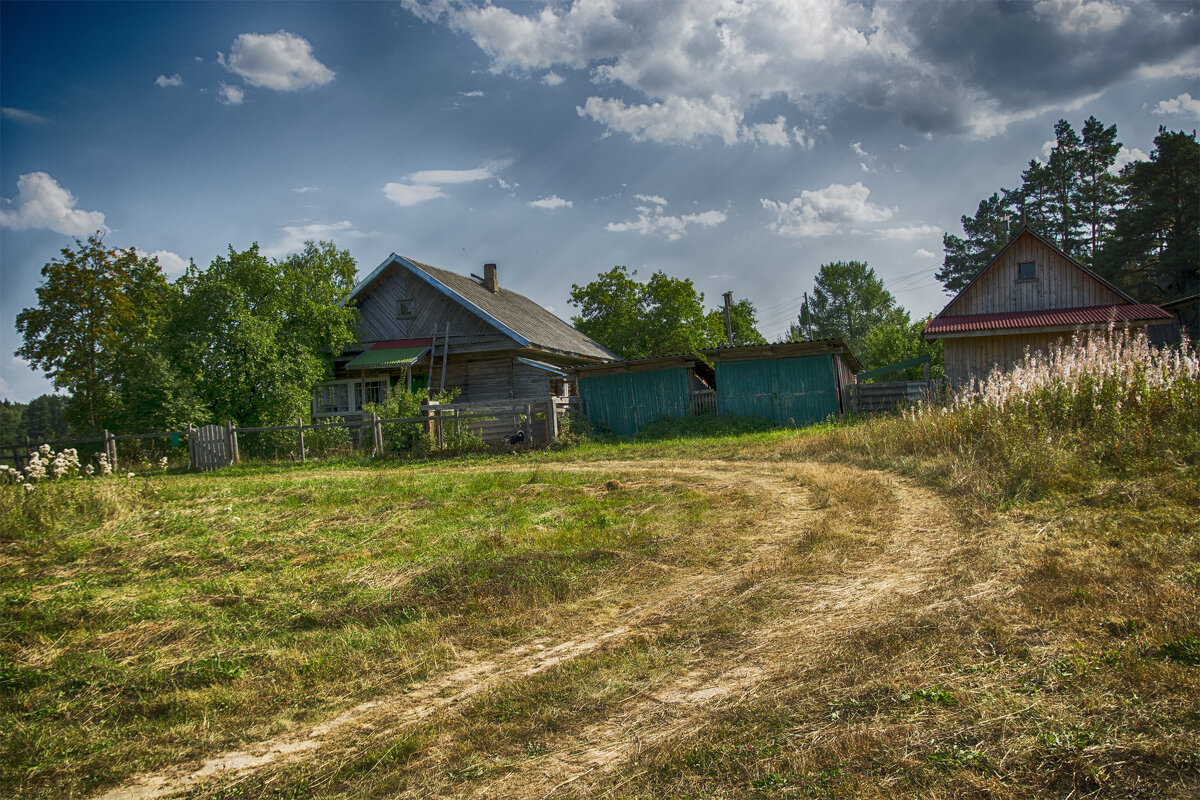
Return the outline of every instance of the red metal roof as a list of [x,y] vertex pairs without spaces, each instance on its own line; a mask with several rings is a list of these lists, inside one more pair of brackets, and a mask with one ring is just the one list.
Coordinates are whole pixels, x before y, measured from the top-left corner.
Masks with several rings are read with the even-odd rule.
[[1065,309],[1056,309],[950,316],[935,318],[928,323],[924,331],[925,337],[980,331],[997,331],[1038,328],[1103,325],[1111,321],[1118,323],[1143,323],[1168,322],[1173,319],[1169,313],[1154,304],[1118,304]]

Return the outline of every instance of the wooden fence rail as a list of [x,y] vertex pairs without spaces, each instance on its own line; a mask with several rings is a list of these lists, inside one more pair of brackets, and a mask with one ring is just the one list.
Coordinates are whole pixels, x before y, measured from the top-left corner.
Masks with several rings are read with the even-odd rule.
[[105,457],[115,467],[117,460],[117,442],[169,437],[177,437],[182,445],[186,440],[189,468],[205,471],[236,463],[240,460],[238,434],[277,432],[296,432],[298,460],[305,461],[308,450],[305,445],[305,431],[341,428],[349,431],[371,429],[371,456],[382,456],[385,450],[384,426],[402,424],[421,425],[438,449],[446,448],[448,425],[457,433],[465,429],[489,445],[498,445],[518,438],[520,443],[511,446],[531,447],[550,444],[558,438],[560,427],[559,417],[577,406],[577,398],[551,397],[544,401],[498,404],[424,404],[420,417],[382,418],[375,414],[355,420],[329,421],[268,426],[236,426],[232,421],[222,425],[188,426],[186,430],[130,434],[113,434],[106,430],[99,436],[67,438],[35,443],[29,442],[0,445],[0,460],[11,460],[18,469],[23,469],[30,453],[43,443],[54,449],[81,444],[102,444]]

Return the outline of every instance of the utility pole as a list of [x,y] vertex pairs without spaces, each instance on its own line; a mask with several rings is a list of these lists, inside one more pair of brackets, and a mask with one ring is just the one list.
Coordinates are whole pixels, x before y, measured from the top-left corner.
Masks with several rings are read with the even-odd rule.
[[812,341],[812,331],[809,301],[807,292],[804,292],[804,297],[802,309],[804,319],[802,324],[803,324],[808,340]]
[[724,310],[727,338],[727,345],[732,347],[733,343],[731,319],[732,291],[728,291],[723,294],[724,302]]

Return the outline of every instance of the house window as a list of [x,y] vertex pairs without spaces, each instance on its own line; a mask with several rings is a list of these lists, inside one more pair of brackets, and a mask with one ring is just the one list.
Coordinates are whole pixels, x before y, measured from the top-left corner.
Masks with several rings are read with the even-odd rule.
[[344,383],[319,385],[316,390],[316,404],[318,413],[325,414],[344,412],[349,410],[348,386]]
[[1036,280],[1037,276],[1036,269],[1036,262],[1022,262],[1018,264],[1018,270],[1017,281],[1029,281]]
[[387,398],[389,383],[387,379],[367,380],[363,385],[363,401],[362,405],[369,403],[382,404]]
[[396,301],[396,316],[397,320],[407,320],[411,319],[415,316],[414,311],[414,303],[412,299],[400,299]]

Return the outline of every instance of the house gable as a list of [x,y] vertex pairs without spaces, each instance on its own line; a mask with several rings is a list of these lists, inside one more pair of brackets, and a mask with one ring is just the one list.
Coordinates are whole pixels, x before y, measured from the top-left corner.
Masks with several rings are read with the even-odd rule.
[[[1134,300],[1064,253],[1044,238],[1025,227],[943,310],[937,318],[981,314],[1079,308],[1130,303]],[[1024,277],[1020,271],[1020,264],[1033,264],[1033,277]]]
[[351,296],[356,299],[360,316],[358,339],[363,343],[434,335],[435,328],[441,331],[447,323],[457,343],[464,344],[469,341],[499,343],[509,347],[526,347],[528,341],[452,291],[441,282],[406,259],[393,255],[355,289]]

